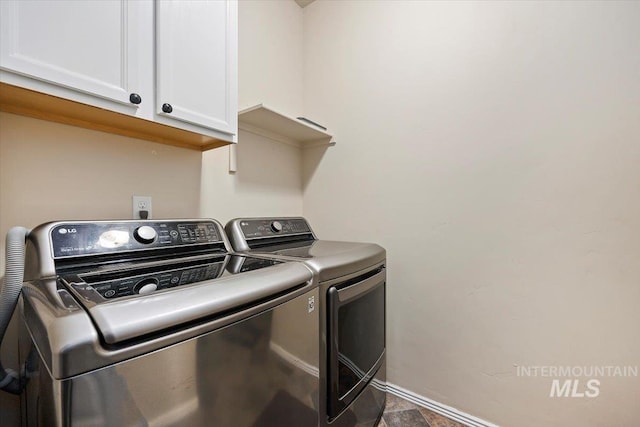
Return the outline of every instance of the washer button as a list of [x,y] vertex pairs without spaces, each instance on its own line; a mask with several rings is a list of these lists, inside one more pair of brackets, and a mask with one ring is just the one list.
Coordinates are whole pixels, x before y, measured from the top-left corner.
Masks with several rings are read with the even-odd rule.
[[138,294],[143,295],[149,294],[157,290],[159,282],[156,278],[152,277],[140,280],[133,288],[133,292]]
[[157,290],[157,284],[153,283],[149,283],[142,286],[137,290],[140,295],[144,295],[149,294]]
[[139,243],[147,244],[151,243],[155,240],[157,236],[157,232],[153,227],[149,226],[142,226],[137,228],[134,232],[134,237]]

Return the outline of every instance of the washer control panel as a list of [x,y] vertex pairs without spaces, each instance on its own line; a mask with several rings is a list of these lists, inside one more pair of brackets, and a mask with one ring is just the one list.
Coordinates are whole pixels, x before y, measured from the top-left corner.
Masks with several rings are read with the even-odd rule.
[[265,268],[282,263],[282,261],[233,255],[219,255],[209,258],[196,257],[179,260],[168,260],[160,265],[152,265],[144,264],[132,267],[129,262],[119,268],[118,265],[106,266],[106,270],[76,274],[72,273],[60,277],[61,281],[76,295],[95,304],[106,303],[115,299],[125,297],[149,295],[155,292],[218,278],[225,274],[236,274]]
[[60,258],[141,250],[165,247],[180,247],[190,245],[212,244],[224,242],[222,231],[216,222],[204,220],[200,221],[181,221],[136,221],[59,223],[51,229],[51,239],[53,258]]
[[245,238],[247,239],[285,235],[290,235],[311,233],[311,229],[305,219],[301,218],[286,218],[284,219],[272,218],[266,219],[248,219],[240,221],[240,227]]
[[223,273],[226,261],[223,257],[219,259],[203,265],[154,272],[149,274],[133,275],[117,279],[92,281],[93,278],[87,277],[77,282],[72,279],[62,278],[87,299],[91,299],[92,290],[97,291],[104,299],[111,299],[134,295],[146,295],[156,291],[216,278]]

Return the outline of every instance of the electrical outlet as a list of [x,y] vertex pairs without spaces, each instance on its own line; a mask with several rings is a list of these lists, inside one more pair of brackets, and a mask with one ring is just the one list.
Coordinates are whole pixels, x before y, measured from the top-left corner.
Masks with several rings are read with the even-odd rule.
[[[138,196],[134,195],[132,198],[132,213],[133,219],[151,219],[152,217],[152,196]],[[144,212],[147,212],[146,218],[144,216]]]

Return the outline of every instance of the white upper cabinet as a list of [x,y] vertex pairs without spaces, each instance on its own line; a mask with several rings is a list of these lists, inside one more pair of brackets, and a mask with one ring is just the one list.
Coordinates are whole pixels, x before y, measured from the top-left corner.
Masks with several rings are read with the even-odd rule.
[[[195,145],[195,149],[206,149],[237,141],[237,2],[233,0],[58,0],[52,1],[0,0],[0,84],[4,85],[0,98],[0,106],[8,111],[89,127],[91,122],[100,121],[99,129],[127,126],[130,135],[148,134],[147,140],[161,141],[169,134],[173,145]],[[35,94],[44,94],[80,103],[72,108],[50,98],[36,99]],[[100,115],[100,111],[124,114],[124,118],[119,116]],[[26,89],[33,92],[18,93],[15,88]],[[35,112],[40,104],[49,110]],[[175,134],[176,128],[189,134]],[[136,124],[136,118],[145,120]]]
[[237,132],[237,3],[233,1],[206,1],[164,0],[157,3],[156,18],[156,57],[157,87],[156,112],[162,117],[191,123],[232,134]]
[[[139,52],[140,42],[137,28],[141,3],[134,1],[4,1],[0,2],[0,22],[2,30],[0,41],[0,64],[3,69],[44,82],[61,86],[61,91],[54,94],[61,95],[65,88],[117,102],[128,107],[133,114],[137,107],[135,93],[139,96],[146,95],[151,102],[151,93],[141,94],[139,70]],[[37,83],[29,86],[34,89],[40,89]]]

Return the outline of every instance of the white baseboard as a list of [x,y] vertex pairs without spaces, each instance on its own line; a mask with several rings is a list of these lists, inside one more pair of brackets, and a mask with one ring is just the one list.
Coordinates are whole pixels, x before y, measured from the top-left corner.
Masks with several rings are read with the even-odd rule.
[[415,393],[393,384],[387,382],[387,392],[446,417],[469,427],[500,427],[495,424],[483,420],[463,412],[451,407],[419,395]]

